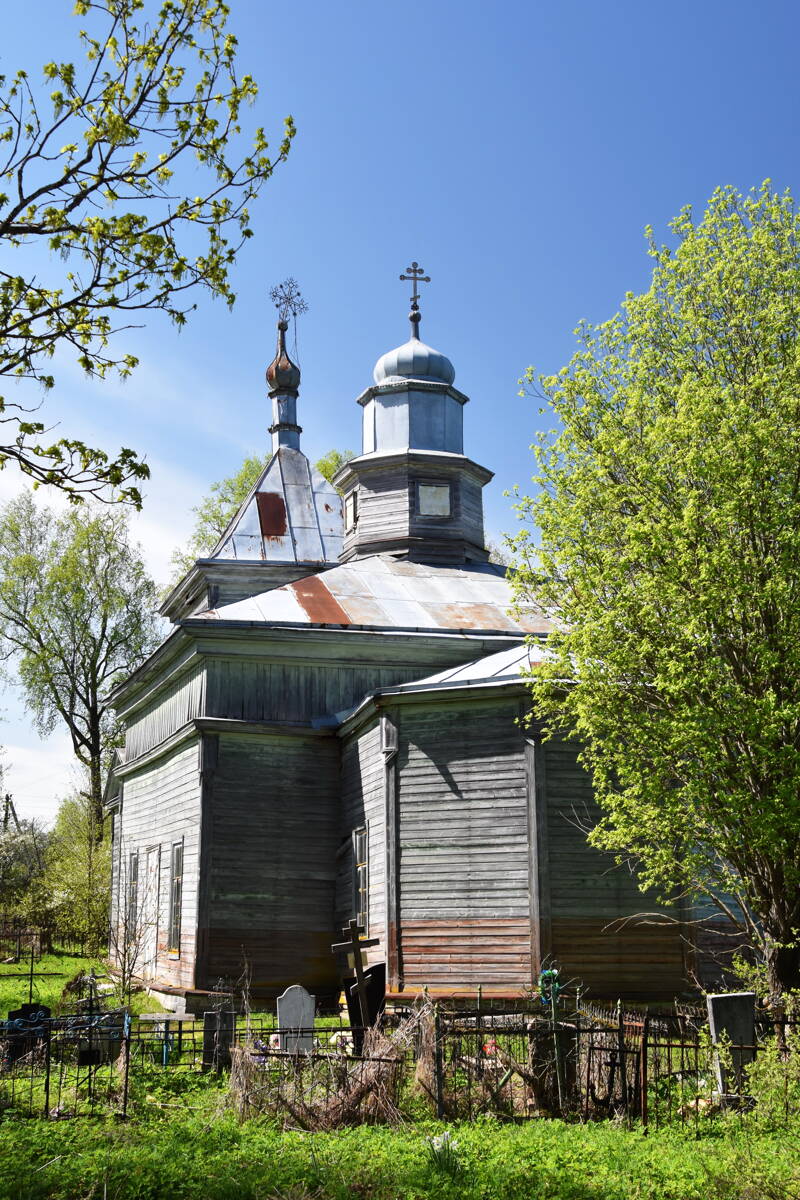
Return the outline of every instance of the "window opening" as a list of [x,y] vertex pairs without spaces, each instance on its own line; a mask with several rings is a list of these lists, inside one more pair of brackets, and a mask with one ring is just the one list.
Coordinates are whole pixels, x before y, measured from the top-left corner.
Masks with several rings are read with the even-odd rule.
[[138,897],[139,851],[129,854],[128,894],[126,931],[127,941],[134,941],[136,937],[137,925],[139,913]]
[[418,483],[417,510],[420,516],[431,516],[450,517],[452,512],[451,499],[451,489],[449,484],[428,484]]
[[346,495],[344,504],[345,512],[345,527],[347,531],[354,529],[357,523],[358,509],[358,496],[355,490]]
[[173,844],[171,858],[170,906],[169,919],[169,937],[168,950],[178,953],[180,949],[182,896],[183,854],[183,841]]
[[368,933],[368,831],[366,826],[353,830],[354,874],[354,903],[355,919],[360,930],[364,933]]

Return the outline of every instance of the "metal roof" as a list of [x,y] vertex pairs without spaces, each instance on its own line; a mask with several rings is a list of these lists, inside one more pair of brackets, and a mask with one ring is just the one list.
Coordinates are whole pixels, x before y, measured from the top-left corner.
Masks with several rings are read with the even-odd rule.
[[342,501],[335,489],[312,467],[302,452],[282,445],[271,459],[256,485],[235,516],[209,557],[213,559],[235,559],[251,561],[335,563],[342,549],[343,533]]
[[528,670],[532,664],[544,660],[544,649],[542,645],[533,644],[512,647],[470,662],[409,683],[396,685],[388,689],[381,689],[382,692],[395,692],[429,690],[475,686],[512,684],[520,682],[523,672]]
[[197,614],[196,619],[285,624],[351,626],[387,629],[517,633],[547,633],[551,626],[542,614],[532,609],[517,618],[509,614],[513,596],[503,568],[490,564],[468,564],[458,567],[410,562],[387,555],[377,555],[351,562],[246,599]]

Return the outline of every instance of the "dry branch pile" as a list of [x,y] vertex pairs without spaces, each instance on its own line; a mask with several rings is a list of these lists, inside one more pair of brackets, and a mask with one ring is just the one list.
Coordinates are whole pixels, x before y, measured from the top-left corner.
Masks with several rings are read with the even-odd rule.
[[282,1116],[286,1125],[309,1130],[330,1130],[344,1126],[365,1123],[393,1122],[399,1119],[398,1098],[403,1079],[403,1069],[429,1006],[425,1004],[407,1017],[391,1033],[374,1028],[366,1032],[362,1054],[357,1056],[334,1049],[292,1054],[271,1049],[257,1048],[250,1042],[232,1049],[230,1089],[234,1107],[241,1119],[262,1115]]

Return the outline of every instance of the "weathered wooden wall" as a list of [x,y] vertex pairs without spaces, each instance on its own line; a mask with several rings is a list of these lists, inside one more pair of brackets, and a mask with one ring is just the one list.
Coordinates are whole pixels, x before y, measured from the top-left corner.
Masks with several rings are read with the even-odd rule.
[[[120,906],[127,886],[127,865],[131,853],[139,851],[139,885],[140,907],[153,898],[146,893],[144,882],[148,851],[157,851],[160,862],[157,902],[157,940],[158,954],[153,978],[175,987],[193,987],[196,943],[200,821],[199,742],[194,741],[124,779],[122,810],[116,829],[115,848],[120,866]],[[170,858],[172,844],[184,839],[183,885],[180,953],[174,954],[167,949],[170,896]]]
[[506,701],[465,704],[430,703],[398,708],[397,800],[399,815],[399,969],[404,985],[458,990],[483,985],[487,990],[511,991],[530,986],[532,973],[527,810],[524,739],[515,722],[519,703]]
[[357,703],[370,690],[404,681],[420,670],[419,665],[395,664],[372,662],[251,660],[215,658],[208,660],[208,672],[205,715],[250,721],[307,722],[316,717],[341,711]]
[[405,466],[399,466],[394,470],[386,470],[380,473],[366,472],[359,478],[358,521],[355,531],[345,531],[345,552],[354,544],[378,543],[407,535],[409,528],[408,472]]
[[339,742],[332,736],[316,736],[309,730],[305,734],[282,736],[267,732],[255,736],[220,734],[217,762],[206,783],[209,877],[207,960],[204,967],[208,986],[219,977],[235,980],[242,975],[245,958],[250,967],[254,997],[274,996],[291,983],[301,983],[316,995],[336,990],[336,962],[330,951],[335,931],[333,926],[336,854],[339,837]]
[[[539,755],[538,787],[544,787],[547,800],[543,829],[541,804],[537,807],[539,854],[546,862],[542,883],[550,895],[542,897],[542,950],[556,958],[563,978],[578,980],[596,995],[634,999],[670,999],[687,988],[681,910],[659,906],[653,897],[641,894],[629,869],[614,865],[613,857],[589,846],[584,831],[596,824],[600,816],[588,776],[577,761],[578,746],[552,740],[534,748],[533,757]],[[646,921],[636,919],[636,913],[661,914]]]
[[354,866],[352,836],[353,830],[366,825],[368,830],[368,936],[382,939],[380,945],[367,949],[366,962],[385,962],[385,864],[386,846],[385,839],[384,756],[380,747],[380,726],[376,720],[342,745],[341,781],[341,817],[339,847],[337,858],[336,919],[337,930],[355,916],[353,905]]
[[205,666],[201,663],[185,671],[156,696],[152,702],[138,710],[127,726],[125,748],[126,760],[130,762],[159,744],[191,720],[202,714],[205,682]]

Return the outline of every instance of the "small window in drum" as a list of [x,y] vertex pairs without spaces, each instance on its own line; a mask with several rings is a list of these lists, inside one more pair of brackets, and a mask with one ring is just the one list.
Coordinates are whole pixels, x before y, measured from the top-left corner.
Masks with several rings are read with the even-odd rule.
[[451,513],[451,490],[449,484],[427,484],[419,483],[418,488],[418,514],[424,516],[432,516],[449,517]]
[[358,499],[356,491],[351,491],[345,498],[344,506],[345,512],[345,527],[348,532],[355,528],[357,522],[358,508]]

